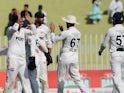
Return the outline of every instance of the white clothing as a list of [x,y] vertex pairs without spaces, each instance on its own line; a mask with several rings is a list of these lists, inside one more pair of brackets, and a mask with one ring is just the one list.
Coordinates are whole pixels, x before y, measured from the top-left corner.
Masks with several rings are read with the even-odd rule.
[[[36,56],[37,57],[37,61],[38,59],[40,63],[40,68],[39,77],[41,84],[42,88],[42,92],[44,93],[48,93],[48,84],[47,69],[47,64],[46,57],[43,52],[44,51],[38,50],[36,51],[38,52]],[[45,25],[43,24],[37,28],[37,33],[40,39],[44,42],[45,42],[46,47],[48,48],[52,48],[51,36],[50,29]]]
[[81,92],[82,93],[90,93],[85,89],[87,89],[85,85],[83,84],[82,86],[81,81],[80,75],[78,71],[79,71],[78,64],[78,47],[80,42],[81,34],[75,27],[72,27],[68,28],[68,30],[62,31],[59,35],[55,36],[53,32],[51,36],[53,42],[57,42],[58,41],[63,40],[63,44],[61,49],[59,58],[58,67],[57,72],[58,70],[58,93],[63,93],[64,85],[64,83],[67,73],[69,73],[71,77],[79,88],[80,88]]
[[37,33],[40,39],[44,40],[46,42],[47,48],[52,48],[51,36],[50,29],[45,25],[43,24],[37,28]]
[[108,30],[106,33],[104,40],[102,43],[102,46],[106,47],[107,43],[110,42],[110,53],[116,52],[117,48],[124,48],[124,40],[123,36],[124,32],[124,27],[120,24],[118,24],[113,27],[109,29]]
[[[17,74],[21,82],[23,90],[24,90],[24,93],[32,93],[32,92],[29,79],[27,66],[26,63],[26,59],[25,44],[25,36],[28,32],[28,34],[31,33],[31,30],[30,30],[23,28],[21,28],[18,32],[19,24],[15,23],[12,27],[9,27],[7,31],[8,41],[9,42],[8,46],[7,61],[7,78],[4,90],[4,93],[12,93],[13,85],[14,87],[14,82],[16,79]],[[35,25],[32,25],[32,29],[34,26]]]
[[[123,49],[124,47],[124,27],[120,24],[116,24],[115,26],[109,29],[108,30],[106,33],[105,37],[101,45],[101,47],[107,47],[106,46],[109,41],[110,47],[110,59],[111,67],[113,75],[113,81],[114,85],[116,88],[118,92],[119,93],[123,93],[124,91],[124,84],[122,78],[122,72],[121,74],[122,70],[122,66],[124,63],[124,52],[123,50],[119,50],[119,49]],[[101,49],[103,48],[99,48]]]
[[121,1],[112,0],[109,7],[110,11],[110,16],[113,17],[114,13],[118,12],[122,12],[123,10],[123,5]]
[[[33,93],[41,93],[42,90],[40,89],[42,89],[40,83],[39,77],[40,67],[41,61],[44,59],[42,59],[43,57],[41,56],[44,55],[43,53],[44,52],[48,52],[48,49],[47,49],[45,41],[41,40],[37,34],[36,32],[36,28],[34,34],[34,35],[29,34],[28,36],[27,34],[27,39],[26,48],[27,54],[26,52],[27,56],[26,54],[27,58],[27,63],[29,63],[28,60],[29,62],[28,58],[31,56],[34,56],[35,58],[36,69],[32,70],[29,70],[29,76],[30,80]],[[41,52],[42,50],[43,52]],[[42,57],[41,59],[40,57],[41,57]]]

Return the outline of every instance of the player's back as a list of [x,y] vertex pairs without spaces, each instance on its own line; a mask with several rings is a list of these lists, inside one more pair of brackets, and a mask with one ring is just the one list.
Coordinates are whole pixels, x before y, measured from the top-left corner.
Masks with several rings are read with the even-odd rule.
[[110,52],[114,52],[115,51],[119,48],[124,48],[124,27],[120,24],[118,24],[108,30],[108,34],[110,35]]
[[71,27],[66,31],[62,32],[63,36],[65,36],[65,39],[63,41],[63,45],[61,49],[60,55],[61,57],[60,56],[61,60],[63,60],[63,63],[68,63],[66,64],[78,62],[78,48],[80,41],[81,34],[80,33],[75,27]]
[[67,52],[65,51],[70,52],[77,52],[78,50],[78,48],[80,40],[81,35],[79,31],[74,27],[70,27],[66,32],[65,30],[65,35],[66,37],[63,41],[63,53],[64,51]]

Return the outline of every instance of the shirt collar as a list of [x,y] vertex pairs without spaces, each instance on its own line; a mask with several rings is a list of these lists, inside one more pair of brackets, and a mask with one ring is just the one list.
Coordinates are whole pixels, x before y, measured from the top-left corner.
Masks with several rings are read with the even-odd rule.
[[74,29],[76,27],[73,26],[71,27],[67,28],[69,29]]
[[115,27],[123,27],[122,24],[116,24]]

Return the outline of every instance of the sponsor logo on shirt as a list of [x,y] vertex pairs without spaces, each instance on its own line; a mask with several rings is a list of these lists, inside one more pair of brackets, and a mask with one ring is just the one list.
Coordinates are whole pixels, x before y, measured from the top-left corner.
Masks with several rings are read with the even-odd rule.
[[23,41],[25,39],[21,37],[16,37],[16,40]]

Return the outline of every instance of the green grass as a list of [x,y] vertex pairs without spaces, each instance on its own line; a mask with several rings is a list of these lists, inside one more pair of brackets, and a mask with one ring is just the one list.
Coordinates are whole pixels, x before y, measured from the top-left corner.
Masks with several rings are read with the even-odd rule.
[[[48,24],[47,24],[48,26],[50,22],[54,22],[56,26],[56,33],[59,33],[58,25],[61,24],[65,27],[65,23],[61,20],[61,17],[71,14],[76,16],[77,17],[77,21],[81,24],[76,26],[81,32],[83,37],[83,34],[105,34],[106,30],[112,26],[107,22],[108,18],[108,15],[103,15],[103,16],[99,23],[95,25],[91,24],[86,24],[86,20],[85,19],[89,13],[92,8],[92,4],[91,0],[1,0],[0,3],[0,12],[1,10],[0,17],[0,36],[3,36],[4,30],[5,27],[8,21],[8,15],[10,12],[12,8],[17,8],[19,11],[23,10],[23,6],[25,3],[29,4],[29,10],[34,14],[37,10],[37,6],[40,4],[42,4],[44,8],[44,9],[47,13],[48,20]],[[102,2],[100,7],[103,12],[109,9],[109,4],[111,0],[101,0]],[[1,43],[2,45],[0,46],[4,46],[3,43],[4,41],[2,41]],[[85,52],[83,56],[82,54],[82,59],[84,58]],[[124,4],[124,0],[120,0],[123,2]],[[4,69],[5,68],[0,68],[0,69]],[[3,63],[4,61],[1,63],[4,65]]]
[[[92,7],[92,5],[91,0],[22,0],[24,1],[20,0],[1,0],[0,7],[1,14],[0,15],[1,20],[0,25],[0,33],[3,34],[3,32],[4,28],[7,23],[8,19],[8,15],[12,8],[17,8],[20,12],[23,8],[23,5],[26,3],[30,4],[29,5],[29,10],[34,14],[37,10],[37,6],[42,3],[44,7],[44,10],[46,10],[48,15],[48,22],[54,22],[57,27],[59,23],[65,26],[65,24],[61,19],[61,17],[71,14],[75,15],[76,16],[78,21],[80,24],[80,25],[76,27],[79,28],[82,33],[104,33],[110,25],[108,25],[107,20],[107,15],[103,16],[103,18],[100,22],[99,24],[95,25],[89,25],[85,24],[86,22],[85,18],[89,13]],[[103,0],[101,6],[100,6],[102,11],[108,10],[109,4],[111,0]],[[58,31],[58,27],[56,30]]]

